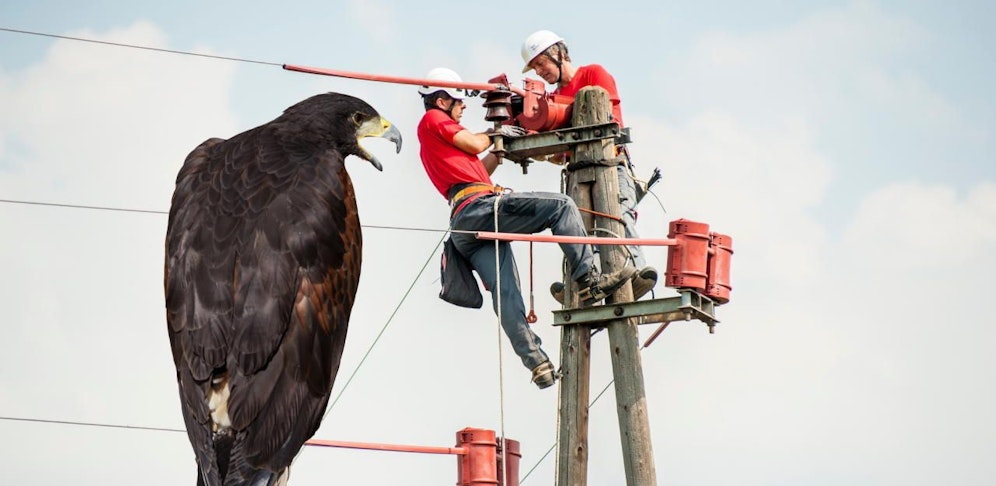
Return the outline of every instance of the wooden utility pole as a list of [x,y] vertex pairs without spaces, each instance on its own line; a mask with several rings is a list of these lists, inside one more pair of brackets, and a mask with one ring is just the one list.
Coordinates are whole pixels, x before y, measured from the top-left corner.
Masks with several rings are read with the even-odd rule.
[[[641,358],[639,353],[637,325],[629,319],[618,319],[607,322],[623,457],[628,486],[653,486],[657,484],[650,436]],[[558,436],[558,486],[583,486],[587,484],[589,382],[590,378],[590,328],[586,325],[565,325],[562,330],[562,361],[561,400]],[[612,138],[577,144],[573,150],[567,177],[567,193],[580,207],[611,215],[620,215],[616,146]],[[571,121],[574,127],[608,123],[611,110],[607,92],[599,87],[586,87],[576,95]],[[595,236],[624,236],[624,226],[619,220],[583,213],[585,225]],[[605,245],[599,251],[602,271],[606,273],[622,268],[627,262],[618,245]],[[565,298],[569,307],[578,307],[577,288],[569,277],[572,269],[568,268],[565,274]],[[631,284],[626,283],[608,298],[608,303],[633,301]]]

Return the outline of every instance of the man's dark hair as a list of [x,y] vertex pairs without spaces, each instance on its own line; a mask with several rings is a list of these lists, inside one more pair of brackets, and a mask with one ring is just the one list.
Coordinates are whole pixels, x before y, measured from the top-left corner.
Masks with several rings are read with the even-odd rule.
[[449,94],[442,90],[422,96],[425,110],[429,110],[436,107],[436,100],[439,99],[448,100],[453,98]]

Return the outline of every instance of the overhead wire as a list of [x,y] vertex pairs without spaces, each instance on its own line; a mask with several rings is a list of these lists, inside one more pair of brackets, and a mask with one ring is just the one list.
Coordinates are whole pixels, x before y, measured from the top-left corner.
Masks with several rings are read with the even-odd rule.
[[251,63],[256,64],[277,66],[282,67],[284,63],[279,63],[242,58],[201,53],[162,48],[117,42],[54,34],[3,27],[0,27],[0,31],[22,34],[61,39],[120,47],[176,54],[230,61]]
[[[127,212],[151,214],[168,215],[170,211],[126,208],[103,206],[95,206],[74,204],[19,200],[0,199],[0,203],[31,205],[62,208],[95,210],[121,212]],[[389,225],[379,225],[361,224],[361,228],[409,231],[430,232],[445,233],[451,230],[443,229],[412,227]],[[453,230],[453,232],[460,232],[473,233],[472,231]]]
[[332,409],[336,405],[351,382],[358,372],[360,368],[365,362],[370,353],[394,318],[401,307],[404,303],[419,279],[434,257],[444,241],[445,232],[426,260],[416,276],[392,312],[388,319],[366,351],[360,361],[354,369],[334,400],[328,406],[323,416],[323,420]]
[[102,423],[84,422],[60,420],[14,417],[4,416],[0,416],[0,420],[50,424],[109,428],[165,432],[179,432],[184,433],[187,431],[182,429],[158,427],[123,425]]

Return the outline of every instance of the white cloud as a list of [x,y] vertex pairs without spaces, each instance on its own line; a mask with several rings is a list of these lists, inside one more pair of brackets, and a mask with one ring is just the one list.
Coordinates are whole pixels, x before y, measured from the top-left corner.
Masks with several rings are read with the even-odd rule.
[[908,54],[930,40],[930,33],[916,23],[886,12],[870,2],[857,1],[844,6],[822,10],[786,27],[742,33],[719,31],[702,35],[686,54],[678,56],[662,73],[663,87],[659,90],[669,103],[689,112],[701,109],[720,109],[750,118],[754,124],[770,122],[770,116],[804,116],[813,124],[823,124],[830,120],[852,123],[856,120],[845,121],[855,108],[885,113],[904,120],[915,114],[932,121],[926,114],[940,111],[946,114],[938,126],[944,128],[951,123],[952,110],[949,102],[918,73],[902,65]]
[[869,265],[888,268],[950,268],[968,264],[986,255],[996,244],[996,182],[981,182],[961,196],[953,187],[915,183],[896,183],[877,190],[863,200],[853,221],[844,234],[842,242],[853,255]]
[[741,275],[766,275],[765,279],[786,279],[790,281],[811,277],[819,268],[820,255],[825,243],[824,229],[809,212],[823,200],[832,172],[828,161],[812,147],[812,133],[803,120],[787,120],[774,128],[752,128],[736,118],[724,114],[714,113],[697,116],[681,126],[674,126],[646,118],[632,117],[634,141],[632,152],[640,174],[646,177],[653,166],[661,166],[663,178],[657,192],[662,195],[672,220],[681,217],[711,224],[711,230],[733,236],[735,271]]
[[[172,191],[171,181],[186,155],[209,134],[224,137],[234,134],[236,124],[228,110],[230,86],[234,72],[233,63],[60,40],[54,42],[43,60],[21,72],[9,73],[0,97],[8,108],[0,116],[0,129],[9,140],[25,150],[10,154],[9,171],[0,177],[0,189],[11,198],[159,209],[165,209]],[[166,47],[165,35],[153,24],[141,22],[105,34],[87,31],[73,32],[78,37],[156,47]]]
[[389,45],[396,37],[395,8],[379,0],[351,0],[348,5],[349,15],[353,18],[354,22],[372,34],[377,42]]

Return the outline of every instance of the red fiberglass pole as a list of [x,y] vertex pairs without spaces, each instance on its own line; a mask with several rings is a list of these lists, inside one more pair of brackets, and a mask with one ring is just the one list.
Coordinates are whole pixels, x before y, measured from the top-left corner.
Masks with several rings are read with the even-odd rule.
[[526,234],[491,232],[476,232],[475,236],[479,239],[509,241],[523,241],[557,243],[589,244],[600,245],[632,245],[655,246],[675,246],[679,244],[676,239],[630,238],[616,238],[581,236],[564,236],[541,234]]
[[482,91],[488,91],[507,90],[520,95],[525,95],[525,90],[497,83],[450,82],[445,81],[425,79],[363,73],[339,70],[285,64],[281,67],[286,70],[306,73],[371,81],[422,86],[431,86]]

